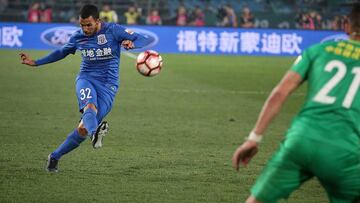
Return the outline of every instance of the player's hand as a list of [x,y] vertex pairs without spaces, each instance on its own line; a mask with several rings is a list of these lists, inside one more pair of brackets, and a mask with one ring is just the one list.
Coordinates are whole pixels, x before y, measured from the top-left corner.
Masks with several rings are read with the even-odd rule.
[[133,42],[129,40],[124,40],[123,42],[122,40],[121,46],[123,46],[126,50],[133,49],[135,47]]
[[25,53],[21,53],[19,54],[21,58],[21,63],[24,64],[31,66],[35,66],[36,65],[34,61],[26,54]]
[[240,146],[237,149],[234,153],[232,158],[232,162],[234,169],[239,170],[239,167],[241,163],[245,166],[249,163],[252,158],[258,151],[258,143],[254,141],[248,140],[247,140]]

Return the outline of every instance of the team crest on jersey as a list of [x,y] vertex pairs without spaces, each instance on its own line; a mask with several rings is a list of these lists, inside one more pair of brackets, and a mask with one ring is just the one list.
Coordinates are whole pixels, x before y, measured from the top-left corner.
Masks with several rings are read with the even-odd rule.
[[107,40],[105,34],[102,34],[98,35],[98,43],[97,41],[98,45],[102,45],[107,43]]

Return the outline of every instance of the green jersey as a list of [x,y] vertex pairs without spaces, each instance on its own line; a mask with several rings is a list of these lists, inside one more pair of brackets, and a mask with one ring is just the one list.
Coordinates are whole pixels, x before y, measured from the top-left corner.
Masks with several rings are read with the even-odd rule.
[[273,156],[251,190],[252,195],[262,202],[275,202],[281,198],[286,198],[304,182],[316,176],[327,192],[330,202],[353,202],[360,197],[360,91],[360,43],[352,41],[343,41],[339,42],[329,42],[316,45],[306,50],[296,61],[291,70],[299,73],[304,81],[308,80],[308,91],[305,103],[286,134],[286,138],[278,150]]
[[337,132],[342,131],[343,133],[353,131],[360,137],[360,48],[360,43],[352,40],[346,40],[348,41],[330,42],[323,43],[311,47],[304,51],[302,55],[298,57],[291,69],[301,75],[304,81],[308,80],[308,91],[305,103],[296,118],[294,119],[293,124],[302,124],[307,123],[323,129],[327,132]]

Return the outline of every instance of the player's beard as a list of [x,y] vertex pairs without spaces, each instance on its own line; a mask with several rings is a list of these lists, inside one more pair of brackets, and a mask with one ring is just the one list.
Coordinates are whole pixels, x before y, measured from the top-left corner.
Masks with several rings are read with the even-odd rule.
[[100,29],[99,26],[100,28],[100,23],[96,23],[94,30],[86,32],[83,33],[87,36],[91,36],[96,34]]
[[84,34],[87,36],[91,36],[95,34],[97,29],[95,27],[94,30],[88,31],[85,32],[84,30]]

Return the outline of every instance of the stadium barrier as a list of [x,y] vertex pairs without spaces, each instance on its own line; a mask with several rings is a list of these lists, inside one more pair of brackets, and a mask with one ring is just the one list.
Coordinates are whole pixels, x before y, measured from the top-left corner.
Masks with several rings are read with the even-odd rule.
[[[324,31],[268,29],[254,29],[203,27],[181,27],[159,26],[125,26],[132,30],[146,35],[152,39],[152,43],[143,49],[153,49],[161,53],[212,54],[243,55],[276,56],[294,56],[298,55],[306,48],[316,43],[332,40],[340,40],[348,38],[343,32],[331,31]],[[35,49],[39,50],[50,49],[54,49],[63,45],[68,41],[71,34],[80,28],[72,24],[57,24],[59,23],[45,24],[15,23],[0,23],[0,49]]]

